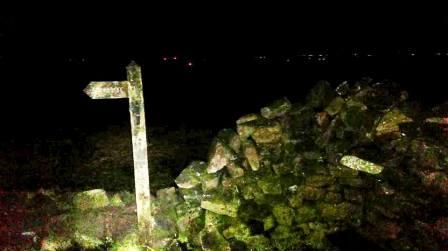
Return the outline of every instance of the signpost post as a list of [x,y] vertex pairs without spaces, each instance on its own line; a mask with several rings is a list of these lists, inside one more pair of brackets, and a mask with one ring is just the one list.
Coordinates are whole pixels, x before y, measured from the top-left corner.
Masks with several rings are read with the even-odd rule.
[[150,193],[147,148],[146,127],[141,69],[136,63],[133,62],[127,66],[127,81],[95,82],[90,82],[84,91],[91,99],[106,99],[129,98],[129,107],[131,122],[134,167],[135,189],[137,209],[137,213],[139,230],[145,242],[147,242],[151,231],[152,225],[150,206]]

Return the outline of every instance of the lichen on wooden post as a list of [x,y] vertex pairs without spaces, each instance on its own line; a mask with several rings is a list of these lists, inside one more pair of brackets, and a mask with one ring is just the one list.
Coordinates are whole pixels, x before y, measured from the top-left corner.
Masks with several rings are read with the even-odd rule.
[[149,176],[147,150],[147,144],[145,114],[141,69],[136,63],[132,62],[127,67],[127,81],[96,82],[92,82],[85,88],[84,92],[93,99],[104,99],[129,98],[129,109],[131,120],[134,167],[135,187],[138,223],[141,236],[144,242],[149,242],[152,225],[152,220],[150,208],[150,195]]
[[146,127],[142,80],[141,73],[141,67],[134,63],[131,63],[127,68],[127,75],[129,83],[128,96],[129,94],[129,108],[131,120],[133,151],[134,169],[135,187],[137,207],[139,229],[150,234],[151,224],[150,197],[149,174],[148,166],[147,147]]

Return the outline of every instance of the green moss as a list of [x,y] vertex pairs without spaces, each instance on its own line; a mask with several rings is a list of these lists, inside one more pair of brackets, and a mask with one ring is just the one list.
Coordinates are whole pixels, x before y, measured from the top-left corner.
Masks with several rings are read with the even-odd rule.
[[282,194],[281,180],[279,178],[270,176],[266,176],[268,177],[263,177],[263,178],[257,181],[257,184],[263,192],[263,193],[267,194],[271,194],[276,195]]
[[100,208],[105,207],[109,205],[109,200],[105,191],[101,189],[96,189],[92,190],[86,191],[78,193],[74,196],[73,201],[74,207],[80,210],[86,210]]
[[176,207],[177,217],[178,240],[183,243],[190,242],[196,245],[200,245],[198,234],[203,228],[205,224],[205,215],[204,210],[196,207],[190,208],[184,204],[181,204]]
[[293,209],[284,204],[279,204],[274,206],[272,211],[273,215],[278,223],[281,225],[284,225],[291,226],[293,221],[294,216],[294,212]]
[[352,206],[350,203],[344,202],[343,203],[335,204],[329,204],[323,203],[319,204],[319,210],[322,218],[328,221],[343,220],[347,219],[351,216]]
[[239,198],[238,200],[238,198],[231,195],[227,195],[220,193],[214,193],[210,195],[207,195],[201,202],[201,206],[202,208],[213,212],[219,214],[226,215],[232,217],[237,217],[238,210],[241,203]]
[[275,219],[273,215],[269,215],[269,216],[263,219],[263,225],[264,231],[267,231],[271,229],[275,226]]
[[227,239],[234,238],[238,240],[242,240],[250,236],[251,232],[249,227],[246,225],[242,223],[239,223],[235,225],[232,225],[228,228],[223,231],[223,236]]
[[246,245],[247,249],[255,251],[261,251],[270,250],[272,249],[270,241],[268,238],[262,235],[255,235],[253,236],[245,237],[243,240],[243,241]]
[[305,242],[307,245],[315,250],[322,250],[328,248],[329,244],[327,239],[326,238],[326,231],[327,227],[325,224],[317,223],[310,223],[308,224],[309,234],[306,235]]
[[110,249],[112,251],[126,251],[130,250],[135,251],[143,251],[147,250],[146,248],[142,247],[139,243],[139,238],[138,233],[134,232],[125,235],[122,239],[118,240],[114,243]]
[[302,199],[307,200],[313,201],[322,199],[325,195],[325,190],[320,188],[317,188],[309,186],[302,186],[298,188],[297,192],[297,196],[300,196]]
[[65,250],[70,248],[73,244],[71,239],[67,237],[61,236],[56,236],[52,234],[51,234],[43,240],[41,244],[41,249],[44,251],[52,251]]
[[84,234],[79,232],[75,232],[73,236],[74,241],[80,246],[83,248],[89,249],[93,249],[98,248],[104,244],[102,240],[88,234]]
[[289,250],[302,246],[302,241],[301,239],[302,235],[300,232],[296,231],[290,227],[285,225],[280,225],[275,228],[275,229],[271,235],[271,242],[272,244],[276,249],[284,251],[285,250]]
[[200,236],[202,250],[211,251],[221,250],[224,251],[230,251],[231,249],[229,244],[225,239],[219,232],[215,227],[206,227],[201,231]]
[[306,223],[311,222],[317,220],[319,215],[317,210],[315,207],[311,206],[303,206],[299,208],[298,208],[295,215],[295,222],[298,224]]
[[110,200],[110,205],[116,207],[123,207],[125,206],[125,202],[124,202],[119,194],[114,194]]
[[178,187],[187,189],[192,188],[196,186],[201,183],[201,178],[205,175],[206,171],[207,164],[205,162],[199,161],[193,161],[185,168],[175,180],[176,183]]

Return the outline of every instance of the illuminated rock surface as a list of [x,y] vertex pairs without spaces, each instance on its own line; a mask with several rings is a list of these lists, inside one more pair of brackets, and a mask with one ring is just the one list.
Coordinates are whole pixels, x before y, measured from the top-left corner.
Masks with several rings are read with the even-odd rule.
[[[448,239],[446,232],[448,213],[448,144],[443,119],[426,119],[448,117],[448,109],[436,108],[428,112],[421,111],[413,103],[406,100],[405,92],[388,83],[374,83],[367,79],[354,83],[345,82],[334,90],[327,82],[320,82],[310,93],[303,104],[292,104],[284,98],[262,109],[260,114],[251,114],[241,117],[236,124],[236,130],[226,129],[220,132],[212,143],[207,162],[192,161],[175,180],[177,187],[160,190],[153,200],[154,215],[157,226],[152,237],[155,249],[164,250],[202,250],[337,250],[331,236],[350,230],[386,250],[440,250],[446,247]],[[105,232],[94,225],[89,231],[76,228],[77,233],[90,236],[94,240],[103,240]],[[102,208],[93,208],[86,211],[84,216],[97,224],[102,221],[87,213],[94,210],[105,212]],[[128,208],[130,204],[113,202],[111,206],[120,205],[121,210]],[[124,242],[125,230],[114,239]]]

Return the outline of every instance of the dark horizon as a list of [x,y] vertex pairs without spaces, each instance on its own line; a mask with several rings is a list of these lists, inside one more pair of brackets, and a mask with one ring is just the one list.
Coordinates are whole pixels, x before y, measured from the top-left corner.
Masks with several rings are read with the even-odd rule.
[[397,13],[391,10],[385,13],[348,11],[341,13],[325,11],[284,11],[277,17],[266,12],[239,13],[235,15],[213,12],[202,13],[164,9],[159,12],[136,8],[136,13],[121,11],[104,12],[70,10],[58,11],[4,11],[0,13],[0,81],[4,95],[0,103],[1,107],[3,135],[15,137],[27,131],[32,135],[43,131],[73,128],[86,128],[128,122],[127,101],[91,101],[81,92],[90,81],[109,80],[124,80],[125,66],[133,59],[143,67],[143,77],[149,126],[157,126],[219,128],[231,126],[238,116],[255,111],[276,98],[287,97],[298,103],[317,80],[328,80],[335,86],[344,80],[358,80],[362,77],[371,77],[376,81],[389,79],[397,82],[410,91],[410,98],[432,105],[447,100],[444,92],[448,79],[445,73],[448,68],[448,40],[445,32],[448,27],[448,17],[434,12],[421,13],[404,11]]

